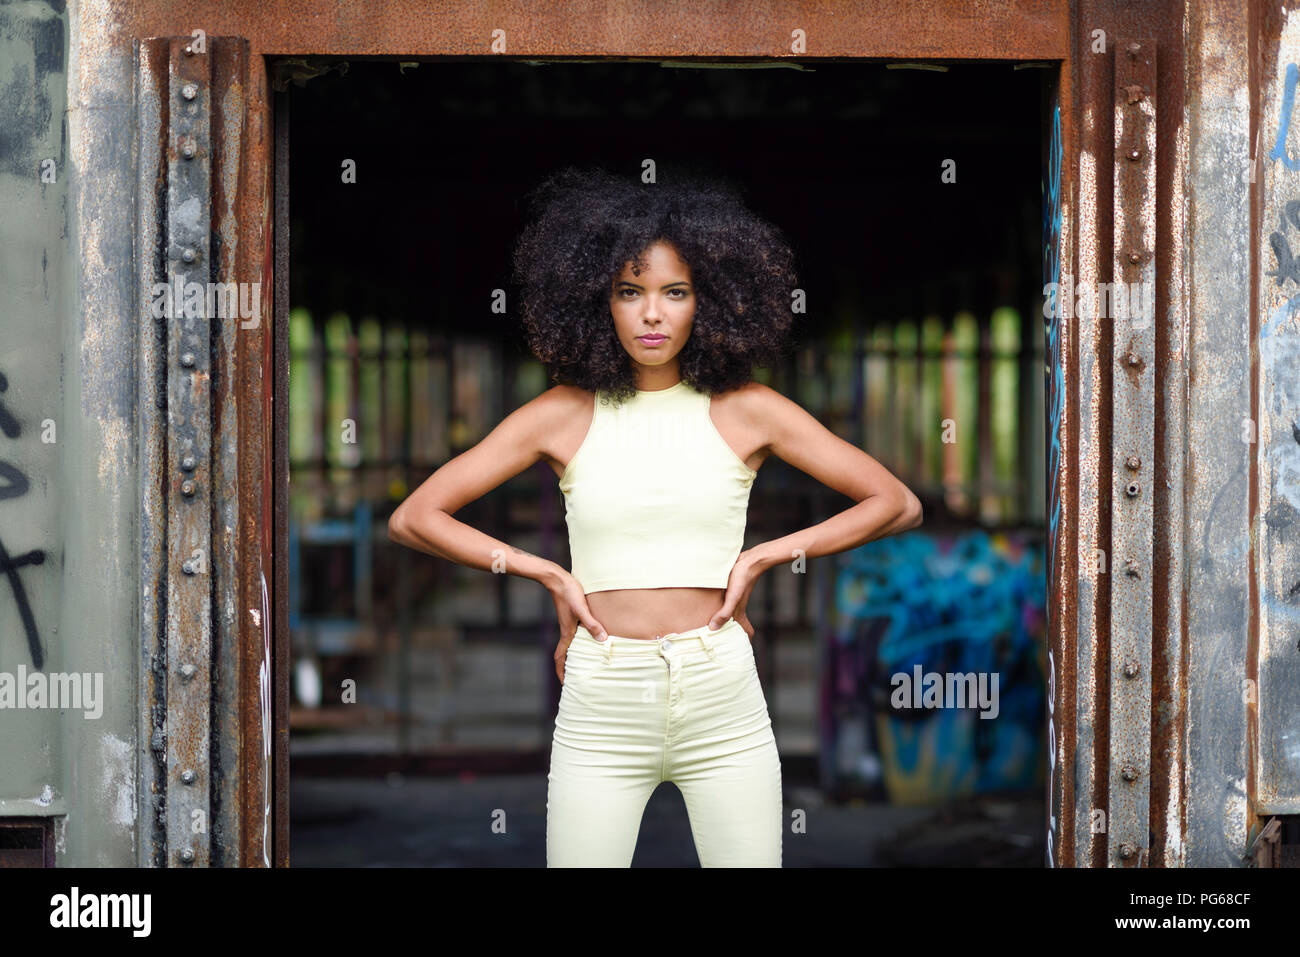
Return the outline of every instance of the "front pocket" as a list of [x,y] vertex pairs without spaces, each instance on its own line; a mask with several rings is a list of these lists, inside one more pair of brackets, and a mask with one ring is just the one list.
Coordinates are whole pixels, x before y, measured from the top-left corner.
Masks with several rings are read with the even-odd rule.
[[563,686],[568,687],[572,683],[582,683],[598,672],[605,664],[603,656],[599,651],[584,649],[575,651],[581,638],[575,638],[566,649]]
[[720,640],[715,641],[715,653],[718,661],[727,669],[748,672],[756,671],[756,660],[752,643],[742,630],[738,635],[725,636]]

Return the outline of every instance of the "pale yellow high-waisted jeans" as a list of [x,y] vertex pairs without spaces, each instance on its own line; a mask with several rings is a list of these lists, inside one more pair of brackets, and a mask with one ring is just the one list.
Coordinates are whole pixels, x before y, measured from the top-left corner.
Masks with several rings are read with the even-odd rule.
[[716,631],[703,627],[653,640],[612,636],[600,643],[580,624],[566,652],[563,683],[552,744],[547,801],[547,867],[630,867],[645,807],[660,782],[673,781],[683,796],[701,867],[781,867],[783,820],[781,766],[750,639],[734,617]]

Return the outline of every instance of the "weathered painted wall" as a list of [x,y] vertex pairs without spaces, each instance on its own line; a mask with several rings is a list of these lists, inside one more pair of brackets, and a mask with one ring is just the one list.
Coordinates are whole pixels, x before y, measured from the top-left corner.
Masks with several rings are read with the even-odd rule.
[[25,671],[76,668],[58,618],[64,549],[54,536],[60,507],[61,439],[67,440],[62,400],[61,321],[66,271],[67,152],[65,118],[67,18],[44,4],[0,7],[0,234],[0,476],[0,680],[24,685],[0,690],[0,812],[10,817],[62,814],[67,790],[58,712],[15,708],[26,703]]
[[1186,506],[1187,623],[1185,861],[1188,866],[1240,866],[1258,828],[1251,816],[1300,813],[1300,505],[1300,273],[1292,252],[1300,247],[1300,137],[1293,114],[1300,59],[1300,23],[1264,3],[1253,12],[1229,4],[1195,3],[1189,21],[1189,73],[1199,78],[1189,94],[1188,272],[1189,332]]
[[1300,22],[1291,17],[1283,26],[1275,60],[1267,63],[1257,139],[1264,199],[1256,234],[1258,305],[1255,347],[1258,357],[1256,462],[1258,485],[1255,532],[1258,537],[1256,580],[1259,630],[1257,680],[1259,729],[1256,798],[1262,812],[1300,814],[1300,261],[1294,257],[1300,250],[1300,123],[1295,114],[1297,88],[1300,84]]
[[[4,280],[0,287],[0,403],[0,533],[9,567],[0,589],[0,673],[27,678],[19,692],[32,703],[31,673],[88,675],[78,707],[27,709],[0,709],[0,814],[8,816],[66,815],[57,826],[57,865],[132,865],[134,861],[135,777],[136,496],[134,413],[134,340],[131,304],[130,71],[123,61],[124,85],[68,87],[79,56],[111,57],[84,31],[76,43],[76,13],[57,2],[0,6],[0,255]],[[106,79],[120,75],[110,69],[95,74]],[[100,688],[99,702],[85,693]]]
[[1189,363],[1186,497],[1187,523],[1187,774],[1185,863],[1190,866],[1238,866],[1245,848],[1247,762],[1244,706],[1238,684],[1246,669],[1247,613],[1248,490],[1252,448],[1242,440],[1242,419],[1250,415],[1251,352],[1249,330],[1250,215],[1247,182],[1249,86],[1232,78],[1246,75],[1245,16],[1208,16],[1195,24],[1189,50],[1190,69],[1200,72],[1201,88],[1188,105],[1190,121],[1189,158]]

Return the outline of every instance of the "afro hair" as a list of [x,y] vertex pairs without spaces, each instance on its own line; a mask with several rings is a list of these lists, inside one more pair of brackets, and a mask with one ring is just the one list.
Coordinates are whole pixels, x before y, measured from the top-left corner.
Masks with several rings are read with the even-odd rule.
[[657,184],[646,184],[599,169],[580,169],[570,166],[548,176],[526,196],[528,219],[513,254],[514,280],[521,290],[521,319],[528,345],[554,382],[607,393],[616,404],[636,393],[634,361],[618,340],[610,310],[612,281],[629,262],[644,266],[644,253],[658,241],[669,243],[690,268],[697,306],[690,335],[677,357],[682,380],[706,394],[724,393],[750,381],[755,367],[772,367],[784,353],[792,322],[791,295],[797,284],[792,250],[782,232],[747,209],[739,189],[726,182],[691,171]]

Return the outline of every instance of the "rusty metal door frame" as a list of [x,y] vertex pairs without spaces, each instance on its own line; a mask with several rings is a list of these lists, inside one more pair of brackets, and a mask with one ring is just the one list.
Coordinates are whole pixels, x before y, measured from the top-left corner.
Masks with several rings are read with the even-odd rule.
[[[1071,49],[1061,75],[1060,269],[1077,289],[1090,289],[1094,306],[1049,321],[1049,342],[1054,341],[1048,403],[1054,428],[1049,584],[1049,695],[1048,864],[1052,866],[1181,866],[1184,862],[1186,767],[1184,527],[1187,391],[1184,207],[1187,143],[1184,115],[1184,5],[1171,0],[1124,8],[1092,0],[1072,4]],[[1113,283],[1137,283],[1149,312],[1122,318],[1097,296],[1127,288]]]
[[181,36],[141,39],[136,44],[137,188],[136,272],[139,294],[140,535],[139,806],[138,862],[144,866],[271,865],[281,846],[270,825],[288,819],[272,807],[271,620],[265,573],[273,561],[265,489],[271,474],[266,424],[270,409],[270,347],[266,279],[270,184],[263,146],[266,124],[264,63],[241,38]]
[[[225,591],[214,592],[215,652],[231,706],[213,727],[223,775],[234,773],[221,804],[228,816],[214,824],[240,833],[213,846],[240,848],[213,863],[288,864],[287,587],[286,571],[287,409],[269,400],[287,384],[287,96],[272,103],[266,68],[276,58],[360,56],[411,59],[496,55],[514,58],[800,59],[1049,61],[1059,65],[1060,143],[1058,255],[1060,268],[1077,282],[1102,282],[1101,270],[1128,269],[1115,246],[1130,238],[1126,219],[1115,233],[1115,165],[1117,40],[1121,35],[1150,41],[1159,55],[1154,142],[1175,147],[1156,150],[1153,219],[1141,215],[1143,259],[1134,265],[1157,282],[1155,337],[1132,345],[1154,353],[1142,359],[1164,427],[1156,431],[1150,406],[1126,407],[1125,427],[1135,438],[1152,431],[1151,474],[1138,477],[1155,497],[1133,526],[1108,487],[1129,472],[1111,445],[1115,382],[1112,357],[1132,350],[1095,322],[1072,320],[1048,328],[1054,348],[1048,394],[1055,443],[1049,616],[1052,732],[1048,807],[1052,865],[1177,863],[1184,716],[1177,709],[1126,744],[1113,779],[1110,763],[1112,707],[1137,720],[1147,695],[1176,701],[1184,680],[1178,642],[1183,600],[1175,587],[1181,552],[1181,498],[1162,492],[1166,479],[1181,483],[1182,355],[1163,327],[1176,327],[1185,313],[1180,300],[1182,180],[1176,163],[1183,107],[1182,3],[1158,0],[1134,11],[1096,0],[1012,0],[973,25],[964,2],[937,2],[919,23],[905,0],[868,1],[833,13],[813,1],[717,23],[693,11],[655,11],[660,31],[592,32],[585,24],[646,16],[645,4],[628,0],[575,12],[514,0],[487,10],[465,6],[413,23],[399,15],[396,1],[372,3],[363,19],[336,17],[307,22],[280,16],[274,5],[203,12],[148,0],[122,8],[123,28],[139,36],[188,36],[197,22],[214,35],[246,36],[229,68],[238,102],[222,137],[244,130],[236,148],[214,138],[214,184],[237,183],[237,202],[214,203],[213,233],[234,256],[227,273],[275,287],[275,324],[219,344],[212,369],[213,479],[237,490],[213,524],[214,574]],[[1141,577],[1136,613],[1115,599],[1108,577],[1091,572],[1095,547],[1109,548],[1113,525],[1137,531],[1150,525],[1151,546],[1133,561],[1166,563],[1168,578]],[[1112,702],[1111,625],[1115,612],[1128,642],[1150,628],[1150,674]],[[162,500],[173,469],[156,419],[141,425],[154,482],[141,504],[146,523],[185,503]],[[142,636],[148,649],[159,645],[157,589],[165,583],[159,542],[144,536],[141,546],[153,572],[142,579]],[[1123,796],[1123,843],[1139,842],[1128,859],[1094,830],[1095,812]],[[141,94],[163,100],[158,61],[141,45]],[[141,241],[149,236],[149,169],[141,162]],[[158,703],[151,668],[142,667],[142,714]],[[1148,808],[1156,847],[1140,836],[1142,808]],[[141,719],[144,742],[158,729],[157,710]],[[1151,172],[1135,188],[1150,210]],[[158,387],[144,378],[141,399],[158,400]],[[162,368],[156,341],[140,357]],[[1079,481],[1084,462],[1102,487]],[[1107,39],[1105,54],[1094,49],[1098,30]],[[1137,772],[1130,782],[1121,771],[1131,761]],[[157,780],[140,786],[152,798]],[[403,22],[401,36],[384,26]],[[144,852],[141,863],[162,863]]]

